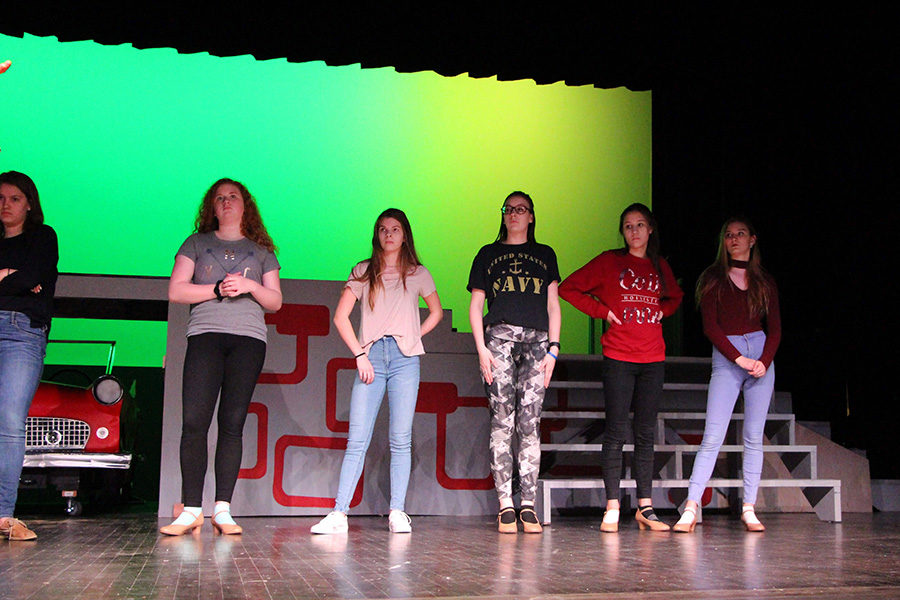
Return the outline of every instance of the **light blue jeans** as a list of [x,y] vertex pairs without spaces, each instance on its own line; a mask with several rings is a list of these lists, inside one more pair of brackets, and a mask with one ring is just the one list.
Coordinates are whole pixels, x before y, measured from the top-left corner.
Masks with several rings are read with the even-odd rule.
[[390,509],[404,510],[406,494],[410,475],[412,431],[420,376],[419,356],[408,357],[402,354],[393,338],[388,336],[380,339],[372,344],[368,357],[374,368],[375,377],[373,383],[365,384],[357,376],[352,389],[347,449],[344,456],[339,481],[339,487],[335,502],[335,510],[347,513],[352,496],[364,466],[366,452],[370,442],[377,416],[387,388],[390,416],[389,427],[389,439],[391,455],[390,477],[391,491]]
[[0,518],[13,516],[25,451],[26,418],[41,375],[47,342],[46,328],[35,328],[31,326],[29,316],[13,311],[0,311]]
[[[743,451],[743,502],[755,504],[763,461],[763,434],[766,417],[774,389],[775,371],[773,361],[762,378],[753,377],[735,363],[730,361],[714,348],[712,358],[712,371],[708,392],[706,423],[701,446],[695,460],[689,486],[688,499],[699,503],[703,492],[714,468],[719,451],[727,431],[738,395],[742,390],[744,396]],[[757,359],[761,356],[766,339],[765,332],[757,331],[748,334],[728,336],[729,340],[742,355],[748,358]]]

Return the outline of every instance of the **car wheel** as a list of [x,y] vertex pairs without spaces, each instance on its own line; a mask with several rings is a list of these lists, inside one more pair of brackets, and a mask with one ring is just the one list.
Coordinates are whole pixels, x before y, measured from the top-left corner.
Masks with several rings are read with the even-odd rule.
[[71,498],[69,498],[66,505],[65,510],[67,516],[71,516],[73,517],[82,515],[82,510],[83,508],[81,502],[78,501]]

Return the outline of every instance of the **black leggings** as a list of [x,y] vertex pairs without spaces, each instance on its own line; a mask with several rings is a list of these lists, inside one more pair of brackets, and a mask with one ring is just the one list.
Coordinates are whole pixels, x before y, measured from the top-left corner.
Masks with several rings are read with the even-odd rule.
[[240,468],[242,453],[242,433],[252,395],[264,362],[266,349],[265,342],[251,337],[220,333],[205,333],[189,337],[184,363],[182,403],[184,408],[180,454],[182,477],[182,500],[186,506],[201,506],[203,485],[207,467],[207,436],[218,397],[221,390],[218,414],[218,437],[215,456],[216,500],[230,502]]
[[664,362],[646,363],[635,363],[616,360],[604,356],[602,369],[603,374],[606,421],[601,460],[607,500],[619,500],[619,490],[623,464],[622,449],[628,434],[629,409],[634,410],[633,431],[635,450],[633,454],[632,469],[637,488],[637,498],[651,498],[654,461],[654,432],[659,404],[663,393],[664,371]]

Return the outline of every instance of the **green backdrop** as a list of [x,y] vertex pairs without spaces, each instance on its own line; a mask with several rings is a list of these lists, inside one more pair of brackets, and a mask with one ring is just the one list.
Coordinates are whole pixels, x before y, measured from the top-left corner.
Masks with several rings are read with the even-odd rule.
[[[535,201],[538,240],[555,247],[563,277],[602,250],[621,244],[616,232],[619,211],[633,201],[651,202],[651,93],[468,77],[445,77],[429,72],[401,74],[390,68],[330,67],[321,62],[295,64],[282,60],[259,61],[250,56],[223,58],[203,54],[179,54],[171,49],[143,49],[29,36],[19,38],[0,35],[0,60],[13,59],[12,68],[0,77],[0,170],[19,169],[35,178],[47,219],[60,235],[60,272],[166,276],[170,272],[175,251],[190,231],[202,195],[212,182],[223,175],[243,181],[257,198],[267,225],[278,246],[283,278],[344,279],[355,262],[369,256],[373,219],[387,206],[402,208],[410,217],[420,257],[433,273],[444,306],[453,310],[453,325],[468,332],[466,278],[477,248],[496,237],[503,198],[515,188],[529,192]],[[165,349],[165,324],[56,319],[51,338],[117,339],[117,365],[160,366]],[[587,318],[563,303],[563,351],[584,352],[588,347]]]

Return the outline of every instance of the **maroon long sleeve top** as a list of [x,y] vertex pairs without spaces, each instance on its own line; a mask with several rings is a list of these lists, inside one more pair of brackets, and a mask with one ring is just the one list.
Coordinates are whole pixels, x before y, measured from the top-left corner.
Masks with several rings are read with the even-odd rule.
[[728,279],[709,290],[701,299],[701,310],[704,333],[720,353],[733,362],[742,355],[728,339],[728,335],[740,335],[763,330],[766,335],[766,340],[760,360],[768,369],[772,362],[781,340],[781,321],[777,288],[773,281],[769,281],[770,291],[767,312],[764,318],[750,313],[747,297],[748,292],[737,287]]

